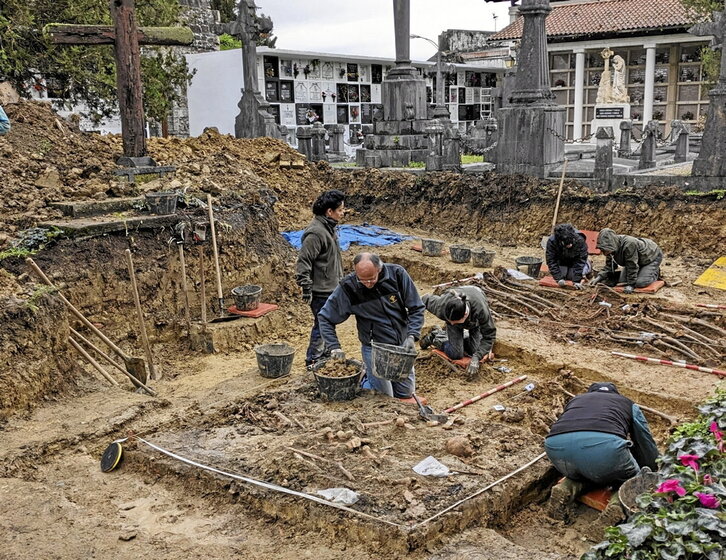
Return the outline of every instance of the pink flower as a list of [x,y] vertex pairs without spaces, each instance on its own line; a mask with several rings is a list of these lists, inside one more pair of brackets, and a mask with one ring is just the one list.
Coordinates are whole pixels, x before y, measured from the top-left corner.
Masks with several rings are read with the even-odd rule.
[[709,431],[714,434],[714,436],[717,441],[721,441],[723,437],[723,435],[720,430],[718,425],[715,421],[711,423],[709,427]]
[[681,462],[683,466],[688,466],[692,468],[697,472],[699,468],[698,460],[701,458],[697,455],[689,454],[685,454],[678,457]]
[[686,493],[686,490],[681,486],[681,482],[676,479],[669,479],[660,484],[660,485],[656,490],[657,493],[664,493],[675,492],[679,496],[683,497]]
[[704,474],[703,477],[703,484],[705,485],[709,485],[713,483],[713,477],[709,474]]
[[700,502],[704,507],[712,509],[716,509],[720,507],[720,502],[716,496],[709,494],[698,492],[694,492],[694,495],[697,496]]

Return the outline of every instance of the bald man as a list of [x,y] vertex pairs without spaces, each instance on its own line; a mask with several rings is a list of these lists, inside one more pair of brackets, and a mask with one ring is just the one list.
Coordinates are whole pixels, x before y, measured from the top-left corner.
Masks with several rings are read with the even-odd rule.
[[351,315],[355,316],[359,340],[366,371],[362,386],[398,398],[409,398],[415,392],[415,373],[413,367],[406,381],[393,382],[372,376],[371,342],[376,342],[403,346],[413,350],[420,335],[424,320],[425,307],[410,276],[401,265],[383,263],[378,255],[371,253],[360,253],[354,259],[354,272],[344,277],[319,313],[318,317],[321,334],[333,358],[346,359],[336,333],[336,325],[345,322]]

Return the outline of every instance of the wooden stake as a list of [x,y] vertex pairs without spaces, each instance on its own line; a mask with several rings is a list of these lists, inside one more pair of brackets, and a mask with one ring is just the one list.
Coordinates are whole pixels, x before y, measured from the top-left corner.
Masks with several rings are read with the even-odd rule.
[[71,344],[86,360],[89,363],[107,380],[114,386],[118,386],[118,382],[92,357],[80,346],[78,342],[71,337],[67,338]]
[[561,179],[558,190],[555,209],[552,222],[551,234],[554,233],[554,229],[557,222],[561,196],[563,187],[568,160],[565,157],[563,164]]
[[158,379],[153,362],[153,357],[151,351],[144,320],[143,312],[141,306],[134,268],[133,258],[130,250],[126,249],[126,254],[129,273],[131,280],[133,293],[139,326],[143,344],[149,368],[151,379]]
[[183,243],[178,243],[180,267],[181,269],[181,284],[184,297],[185,307],[184,305],[185,319],[187,327],[187,332],[189,332],[191,328],[190,307],[186,276],[186,269],[184,251]]
[[213,252],[214,261],[216,273],[217,294],[219,307],[219,312],[220,316],[224,314],[225,311],[224,306],[224,299],[221,280],[221,273],[216,236],[216,232],[212,204],[212,198],[211,194],[207,194],[207,201]]
[[199,263],[200,285],[201,311],[201,320],[203,325],[206,325],[207,321],[207,304],[206,300],[205,277],[205,270],[204,247],[200,245],[199,250]]

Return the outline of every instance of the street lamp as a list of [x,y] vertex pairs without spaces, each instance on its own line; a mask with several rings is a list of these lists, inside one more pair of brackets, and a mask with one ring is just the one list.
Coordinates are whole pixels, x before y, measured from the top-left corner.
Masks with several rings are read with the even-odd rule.
[[442,54],[442,50],[439,44],[428,38],[415,34],[411,34],[410,39],[423,39],[436,47],[437,51],[436,74],[436,97],[434,107],[433,117],[441,119],[449,118],[449,112],[445,104],[444,98],[443,67],[441,58]]

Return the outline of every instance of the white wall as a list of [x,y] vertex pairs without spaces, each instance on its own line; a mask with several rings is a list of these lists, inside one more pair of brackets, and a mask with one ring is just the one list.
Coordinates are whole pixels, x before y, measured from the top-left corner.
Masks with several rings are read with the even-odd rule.
[[197,69],[187,89],[189,120],[189,133],[191,137],[199,136],[206,127],[216,127],[220,133],[234,135],[235,119],[239,111],[237,105],[241,97],[241,90],[243,86],[242,49],[229,50],[185,55],[190,70]]

